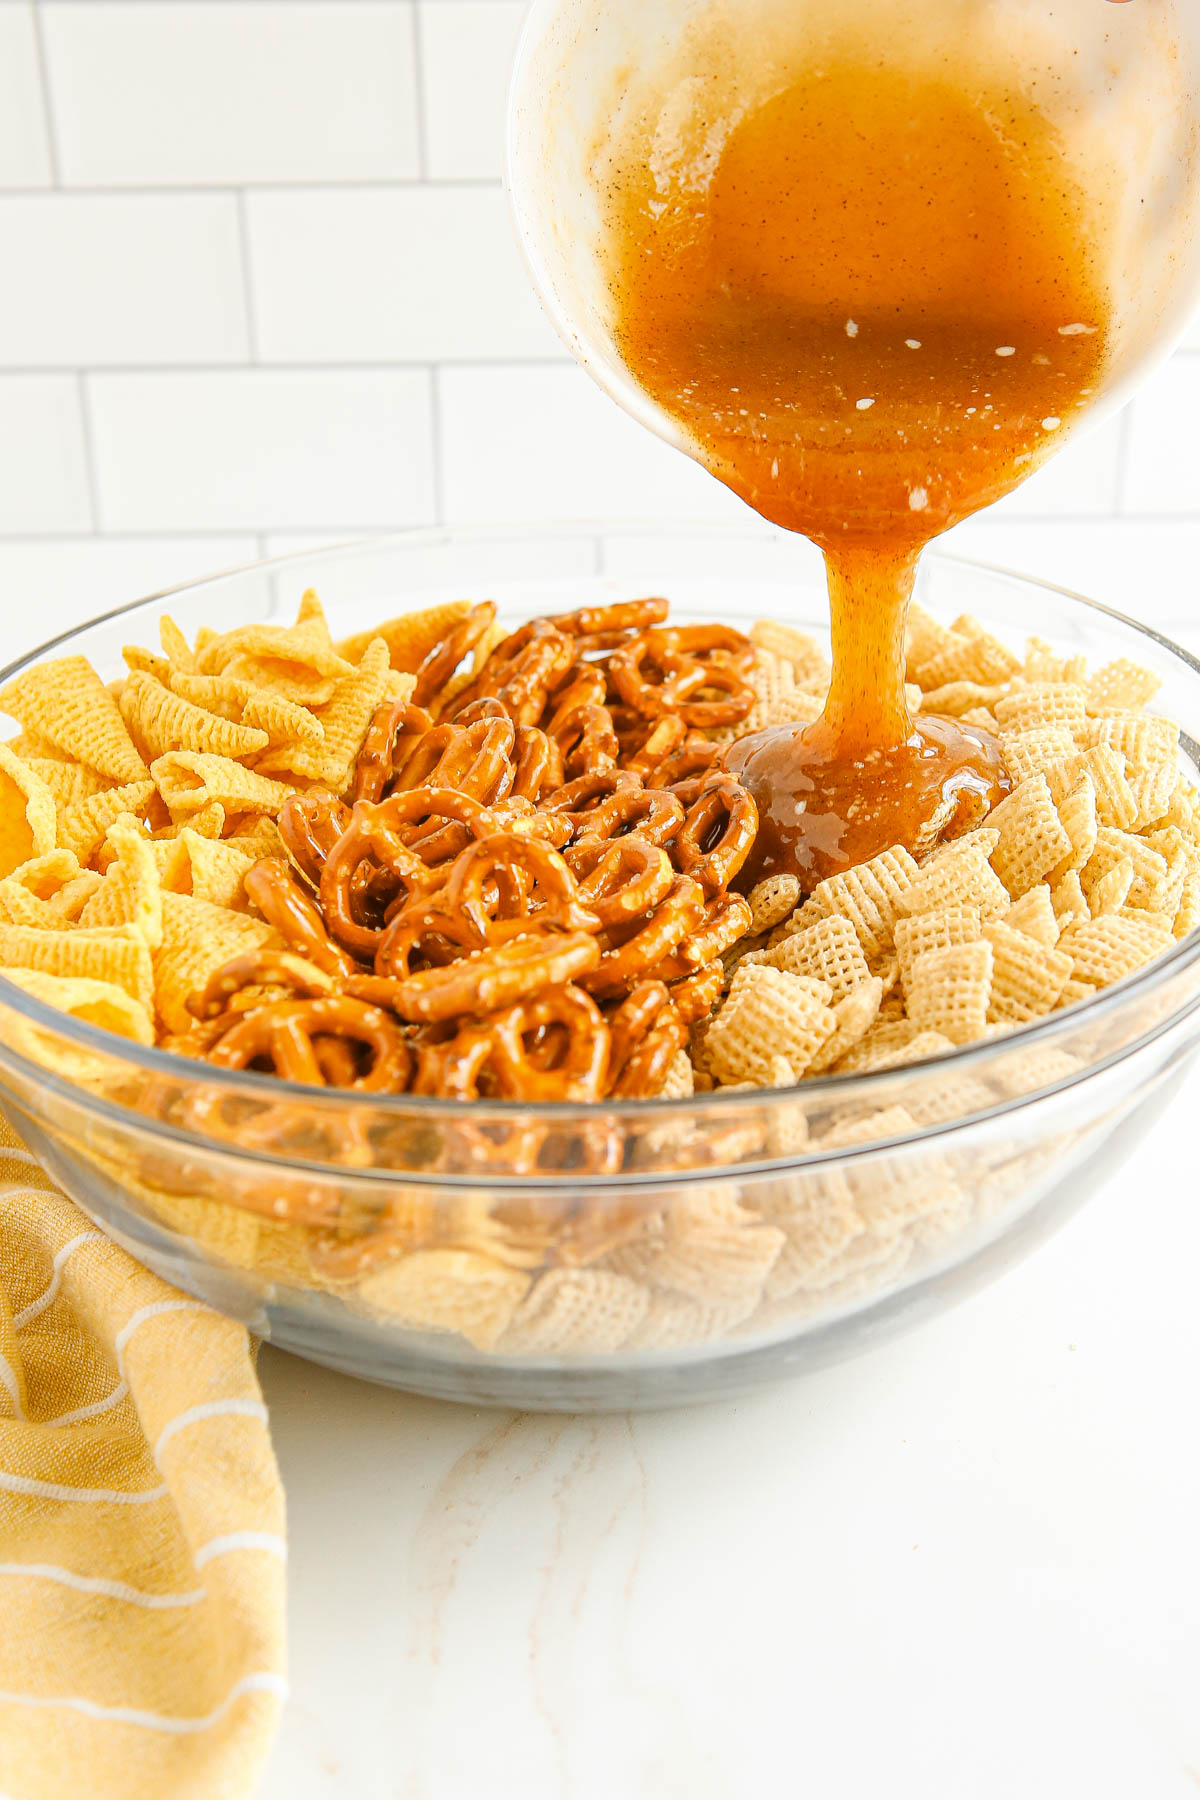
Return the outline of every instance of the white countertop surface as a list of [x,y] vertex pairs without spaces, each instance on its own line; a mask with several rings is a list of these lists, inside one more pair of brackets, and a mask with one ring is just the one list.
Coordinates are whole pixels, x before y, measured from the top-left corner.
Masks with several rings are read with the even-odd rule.
[[[818,1800],[1188,1800],[1200,1795],[1200,1228],[1197,1070],[1147,1145],[1055,1239],[996,1285],[937,1320],[851,1363],[733,1402],[673,1413],[574,1418],[477,1412],[372,1388],[264,1348],[260,1365],[290,1505],[292,1696],[260,1800]],[[1135,1208],[1143,1252],[1129,1253]]]

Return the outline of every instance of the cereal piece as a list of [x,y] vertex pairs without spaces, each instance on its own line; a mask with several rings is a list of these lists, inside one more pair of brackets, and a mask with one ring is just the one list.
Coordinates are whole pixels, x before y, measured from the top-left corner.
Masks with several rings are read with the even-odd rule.
[[1080,656],[1065,658],[1058,655],[1050,644],[1035,635],[1027,640],[1023,674],[1027,682],[1082,682],[1086,672],[1086,660]]
[[515,1312],[496,1349],[500,1355],[527,1355],[550,1354],[591,1355],[610,1353],[618,1349],[640,1325],[650,1305],[647,1289],[621,1274],[605,1269],[553,1269],[542,1274]]
[[1096,791],[1090,775],[1084,772],[1057,807],[1060,822],[1070,841],[1070,851],[1047,875],[1047,880],[1053,885],[1072,868],[1084,868],[1097,843],[1098,829]]
[[1172,930],[1143,918],[1106,916],[1068,927],[1060,938],[1059,949],[1072,960],[1074,979],[1102,987],[1122,979],[1173,946],[1175,940]]
[[987,1016],[988,1023],[1023,1022],[1044,1016],[1054,1008],[1064,986],[1073,975],[1073,964],[1070,956],[1029,937],[1004,922],[987,925],[984,934],[993,951],[992,984]]
[[1096,883],[1120,862],[1128,859],[1132,864],[1135,875],[1124,903],[1147,908],[1166,879],[1168,869],[1167,858],[1138,836],[1104,827],[1098,831],[1095,849],[1081,873],[1081,885],[1088,896]]
[[130,924],[89,930],[40,930],[18,926],[0,925],[0,967],[30,969],[68,979],[84,978],[116,984],[149,1010],[153,984],[149,950],[140,932]]
[[100,885],[87,901],[79,916],[79,925],[84,928],[126,924],[134,925],[153,951],[162,941],[162,911],[160,882],[152,845],[136,819],[124,814],[109,830],[107,841],[115,855]]
[[962,723],[980,728],[987,731],[994,736],[999,736],[999,723],[987,707],[980,706],[971,708],[959,716]]
[[800,883],[794,875],[780,874],[761,880],[751,890],[748,896],[751,909],[751,920],[747,933],[754,935],[769,931],[790,917],[800,903]]
[[1200,924],[1200,871],[1192,871],[1185,879],[1178,907],[1173,922],[1173,935],[1181,941],[1190,935]]
[[1096,790],[1098,824],[1124,830],[1132,829],[1138,815],[1138,801],[1127,779],[1125,757],[1108,743],[1092,747],[1076,760],[1075,769],[1090,775]]
[[124,685],[120,703],[121,712],[132,737],[141,746],[151,761],[169,752],[206,752],[234,760],[248,758],[264,750],[270,741],[265,731],[233,722],[191,703],[144,673],[133,672]]
[[1091,916],[1089,902],[1082,889],[1078,871],[1072,870],[1051,890],[1051,902],[1060,930],[1066,925],[1073,922],[1084,922]]
[[1075,749],[1074,739],[1064,725],[1049,725],[1019,731],[1005,732],[1002,736],[1002,749],[1005,764],[1014,783],[1018,785],[1031,775],[1048,770],[1073,756]]
[[1058,727],[1065,729],[1073,740],[1087,729],[1086,691],[1077,684],[1062,682],[1027,682],[994,703],[993,711],[1005,733],[1021,733],[1041,728]]
[[907,621],[907,638],[906,661],[910,679],[916,678],[919,671],[943,650],[955,642],[956,634],[914,601],[910,606]]
[[826,1072],[863,1039],[878,1018],[883,996],[883,981],[873,976],[861,982],[832,1007],[836,1028],[811,1061],[807,1074],[812,1077]]
[[993,867],[1013,899],[1017,899],[1071,855],[1071,841],[1059,818],[1044,775],[1040,773],[1026,778],[989,814],[988,827],[1000,831],[1000,839],[991,857]]
[[666,1074],[654,1097],[665,1100],[676,1100],[692,1096],[695,1091],[695,1076],[691,1060],[686,1050],[679,1049],[669,1065]]
[[262,775],[224,757],[200,752],[176,752],[161,756],[152,763],[151,773],[161,796],[173,815],[182,816],[197,812],[212,803],[220,804],[228,812],[254,811],[276,815],[293,791],[291,787]]
[[81,863],[86,862],[104,841],[113,823],[125,813],[144,820],[157,794],[153,782],[147,779],[104,790],[64,809],[58,818],[58,843],[73,853]]
[[1003,916],[1010,903],[1010,894],[991,865],[990,859],[999,841],[999,832],[985,829],[968,834],[941,847],[922,865],[913,883],[901,897],[900,910],[905,916],[914,917],[921,913],[943,911],[959,906],[974,907],[984,921]]
[[1043,883],[1032,888],[1019,900],[1014,902],[1004,917],[1003,923],[1051,948],[1056,945],[1060,928],[1054,908],[1050,886]]
[[831,990],[821,982],[808,980],[760,965],[739,969],[737,983],[704,1036],[705,1065],[721,1083],[753,1082],[760,1086],[770,1082],[773,1058],[783,1056],[791,1067],[793,1080],[799,1080],[820,1047],[836,1028],[836,1020],[830,1008]]
[[685,1189],[674,1197],[665,1215],[663,1244],[652,1265],[655,1285],[670,1288],[703,1302],[716,1303],[760,1292],[785,1242],[784,1233],[745,1208],[724,1188]]
[[416,673],[428,652],[472,611],[473,602],[460,600],[405,614],[343,640],[336,647],[340,655],[352,664],[357,664],[371,641],[381,637],[388,646],[391,667],[402,672]]
[[1144,770],[1166,762],[1176,767],[1178,753],[1179,729],[1175,723],[1164,717],[1133,712],[1122,712],[1101,716],[1091,721],[1087,733],[1089,747],[1106,744],[1124,756],[1131,769]]
[[530,1287],[530,1277],[473,1251],[440,1248],[421,1250],[394,1260],[359,1280],[353,1292],[355,1301],[392,1324],[406,1325],[414,1329],[457,1333],[479,1350],[493,1351]]
[[1086,682],[1088,711],[1095,715],[1137,711],[1148,704],[1161,687],[1161,679],[1151,671],[1126,659],[1119,659],[1097,670]]
[[44,855],[56,846],[57,808],[53,793],[36,772],[4,745],[0,744],[0,877],[5,877],[34,857]]
[[1177,784],[1178,772],[1172,764],[1164,762],[1145,769],[1132,771],[1129,777],[1129,784],[1137,805],[1137,811],[1133,829],[1142,832],[1164,820]]
[[1010,649],[980,627],[973,635],[966,636],[956,629],[952,641],[919,668],[917,674],[921,687],[928,691],[954,682],[967,681],[982,685],[990,685],[1004,682],[1019,672],[1020,663]]
[[317,779],[339,794],[347,788],[374,713],[381,703],[389,648],[382,638],[375,638],[368,646],[359,667],[338,683],[328,704],[320,710],[323,740],[320,746],[283,746],[261,760],[260,768],[266,773],[284,773]]
[[969,713],[982,708],[986,710],[993,723],[997,723],[993,709],[995,702],[1008,691],[1008,683],[982,684],[971,681],[957,681],[929,691],[923,695],[923,710],[941,716],[963,718]]
[[820,709],[819,702],[815,707],[806,692],[797,700],[798,689],[792,665],[760,647],[754,650],[754,664],[747,679],[754,696],[752,708],[738,727],[739,734],[749,734],[763,729],[773,723],[784,723],[799,720],[807,722],[816,716]]
[[755,646],[768,652],[780,660],[791,665],[797,685],[808,686],[828,682],[830,670],[827,657],[815,639],[788,626],[772,620],[759,620],[752,626],[748,635]]
[[802,910],[842,915],[851,920],[867,958],[874,959],[892,947],[894,922],[903,909],[902,902],[917,876],[917,864],[903,847],[895,846],[853,869],[827,878],[820,883]]
[[801,977],[808,977],[829,986],[833,1005],[845,998],[855,987],[870,979],[871,972],[852,921],[840,914],[820,921],[808,930],[796,934],[775,949],[766,953],[764,960],[767,965]]
[[17,719],[26,731],[36,731],[63,752],[119,784],[144,780],[148,772],[123,722],[116,702],[84,657],[74,656],[51,661],[26,670],[0,691],[0,709]]
[[899,920],[894,931],[902,984],[907,988],[911,977],[912,966],[918,957],[934,949],[943,949],[979,941],[982,936],[982,922],[978,907],[955,906]]
[[834,1074],[866,1074],[895,1069],[942,1054],[955,1046],[942,1032],[924,1029],[910,1019],[878,1021],[833,1069]]
[[163,939],[154,955],[153,970],[154,1000],[161,1023],[168,1032],[185,1032],[195,1023],[186,1005],[188,998],[205,984],[212,971],[242,952],[264,948],[283,949],[283,941],[269,925],[254,917],[217,906],[194,896],[163,892],[162,897]]
[[987,1025],[993,974],[993,951],[990,942],[982,941],[927,951],[912,964],[907,990],[909,1019],[919,1028],[940,1034],[955,1044],[966,1044],[979,1036]]
[[1106,869],[1106,873],[1093,883],[1087,896],[1087,902],[1091,916],[1097,917],[1115,914],[1125,907],[1135,879],[1134,865],[1130,858],[1124,857]]
[[1062,1011],[1069,1007],[1095,998],[1098,989],[1094,984],[1072,977],[1064,986],[1055,1010]]
[[9,968],[4,972],[7,979],[35,998],[84,1022],[146,1046],[153,1046],[155,1039],[153,1023],[149,1011],[124,988],[107,981],[78,977],[63,977],[28,968]]

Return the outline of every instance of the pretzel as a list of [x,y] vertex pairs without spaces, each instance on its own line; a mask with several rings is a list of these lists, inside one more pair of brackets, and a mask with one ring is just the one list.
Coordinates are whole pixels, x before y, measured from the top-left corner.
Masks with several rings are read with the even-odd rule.
[[663,759],[653,773],[656,786],[668,789],[693,777],[705,774],[716,766],[721,746],[704,739],[698,734],[689,733],[683,743]]
[[[609,1064],[610,1031],[598,1007],[586,993],[570,985],[551,989],[491,1017],[486,1023],[492,1042],[492,1063],[498,1090],[503,1097],[538,1102],[578,1102],[598,1099],[603,1092]],[[524,1040],[532,1034],[556,1033],[549,1061],[529,1051]]]
[[676,876],[660,904],[647,919],[638,921],[632,926],[607,932],[609,943],[593,970],[577,977],[579,984],[591,993],[606,997],[614,997],[628,990],[650,970],[674,952],[685,938],[698,928],[704,917],[703,890],[686,876]]
[[579,653],[610,649],[628,640],[630,634],[660,623],[668,617],[670,603],[658,597],[580,609],[568,614],[551,615],[550,620],[558,629],[575,638]]
[[360,1092],[395,1093],[405,1091],[413,1063],[405,1037],[394,1019],[380,1009],[344,995],[273,1003],[238,1019],[209,1052],[209,1060],[219,1067],[246,1069],[266,1059],[281,1078],[307,1085],[326,1086],[326,1078],[313,1043],[318,1037],[331,1036],[361,1045],[371,1054],[370,1068],[347,1085]]
[[331,939],[321,910],[296,880],[288,863],[278,858],[265,858],[256,863],[245,875],[243,884],[245,893],[267,921],[277,930],[291,949],[327,975],[340,976],[353,973],[357,966],[353,957]]
[[327,858],[320,880],[320,902],[331,934],[342,946],[361,957],[373,957],[387,922],[385,918],[364,916],[363,899],[378,898],[365,889],[359,872],[366,865],[368,874],[375,868],[390,881],[393,892],[429,893],[445,879],[443,871],[429,866],[418,852],[403,841],[402,827],[435,818],[447,819],[466,827],[474,836],[483,837],[498,823],[495,815],[470,796],[449,789],[440,788],[398,792],[376,806],[362,800],[355,805],[348,826]]
[[187,1009],[200,1021],[219,1021],[239,994],[250,988],[283,987],[289,990],[293,998],[314,998],[334,992],[333,977],[313,962],[291,952],[257,949],[235,956],[213,972],[204,988],[187,999]]
[[575,662],[575,647],[570,638],[553,628],[530,641],[509,668],[497,696],[516,724],[536,724],[540,718],[548,696],[556,691]]
[[692,974],[668,983],[668,990],[675,1006],[685,1024],[689,1026],[707,1018],[717,1004],[724,990],[725,976],[724,966],[719,960],[702,966]]
[[[601,957],[600,945],[593,934],[544,932],[476,951],[442,966],[407,974],[401,954],[381,956],[382,971],[375,978],[353,977],[346,991],[388,1003],[402,1019],[426,1023],[496,1011],[531,997],[547,987],[561,985],[596,967]],[[396,967],[396,975],[385,975],[384,968]]]
[[[742,634],[724,626],[694,626],[670,629],[651,627],[614,651],[609,662],[610,677],[622,700],[635,712],[651,719],[674,713],[689,727],[706,729],[735,724],[749,714],[755,698],[746,678],[753,659],[752,647]],[[712,689],[728,697],[722,700],[696,698]],[[651,681],[648,670],[659,678]]]
[[502,711],[496,715],[473,718],[470,722],[455,721],[438,724],[419,738],[404,763],[395,772],[395,790],[412,791],[422,787],[452,788],[486,804],[505,797],[512,787],[513,771],[509,760],[514,749],[516,733],[512,722]]
[[618,1098],[637,1098],[655,1093],[661,1085],[673,1057],[686,1041],[687,1030],[664,983],[652,981],[641,983],[610,1015],[611,1052],[608,1094]]
[[379,708],[373,717],[357,761],[351,794],[353,800],[365,799],[375,803],[382,799],[404,758],[405,739],[419,738],[432,729],[434,720],[422,707],[403,702],[390,702]]
[[577,880],[579,900],[598,919],[601,930],[627,923],[655,909],[667,895],[675,876],[669,858],[659,846],[639,835],[609,841],[602,838],[589,838],[569,847],[563,857]]
[[543,809],[554,814],[562,814],[576,830],[593,810],[618,791],[626,788],[641,789],[641,777],[631,771],[617,768],[604,770],[577,777],[563,786],[554,794],[542,802]]
[[547,735],[554,740],[563,759],[565,774],[570,777],[602,770],[616,763],[620,747],[610,714],[604,704],[605,682],[601,673],[586,665],[559,697],[557,708],[546,727]]
[[685,807],[676,796],[663,790],[625,786],[616,790],[582,815],[576,829],[576,840],[580,843],[593,839],[617,840],[624,835],[635,835],[659,846],[669,844],[685,821]]
[[656,977],[670,983],[679,980],[711,964],[747,933],[752,915],[749,903],[740,893],[720,893],[706,904],[704,918],[698,930],[681,943],[677,951],[656,967],[653,972]]
[[488,601],[476,606],[430,649],[418,669],[412,699],[417,706],[422,707],[439,697],[453,673],[468,653],[477,645],[497,617],[495,603]]
[[493,946],[536,930],[597,931],[601,917],[583,901],[573,871],[558,852],[534,839],[500,831],[471,846],[456,859],[437,903],[453,917],[465,918],[479,931],[482,941]]
[[513,757],[515,768],[512,795],[527,799],[536,805],[544,795],[561,788],[565,777],[561,750],[556,742],[545,732],[533,726],[522,726],[517,729]]
[[[720,774],[706,779],[675,839],[676,860],[681,870],[700,883],[711,896],[729,885],[744,864],[754,845],[758,827],[758,809],[751,795],[734,779]],[[719,826],[720,834],[713,840]]]
[[[636,752],[624,753],[623,766],[645,778],[649,777],[667,757],[681,746],[689,735],[682,719],[672,715],[666,715],[653,722]],[[644,732],[645,722],[637,715],[641,727]]]
[[314,888],[318,886],[326,858],[349,822],[350,810],[329,790],[319,787],[289,796],[278,815],[278,830],[287,855]]

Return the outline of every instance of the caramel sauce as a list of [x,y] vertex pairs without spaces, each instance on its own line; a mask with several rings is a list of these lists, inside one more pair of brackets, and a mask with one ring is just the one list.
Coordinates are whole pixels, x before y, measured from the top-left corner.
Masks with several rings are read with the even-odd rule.
[[919,552],[932,537],[1014,487],[1054,450],[1097,384],[1106,351],[1108,302],[1093,268],[1090,207],[1055,131],[1027,98],[955,84],[942,75],[857,61],[808,68],[742,117],[714,91],[713,115],[676,134],[678,158],[663,152],[663,131],[635,132],[616,164],[610,197],[609,271],[616,342],[630,372],[689,437],[702,463],[769,520],[811,538],[825,554],[831,603],[833,677],[825,713],[812,727],[781,726],[731,745],[724,762],[756,795],[764,821],[748,878],[786,869],[808,885],[897,841],[918,847],[932,832],[964,828],[1008,790],[995,742],[950,720],[909,717],[904,688],[905,623]]

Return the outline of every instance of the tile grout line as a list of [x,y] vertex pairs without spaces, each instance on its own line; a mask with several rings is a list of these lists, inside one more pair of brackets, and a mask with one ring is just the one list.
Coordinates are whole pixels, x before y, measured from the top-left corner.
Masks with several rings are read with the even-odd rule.
[[[157,378],[187,375],[202,376],[262,372],[303,375],[320,374],[351,375],[367,373],[413,372],[437,369],[527,370],[533,368],[565,369],[576,366],[565,349],[562,355],[539,357],[485,357],[404,359],[373,359],[362,361],[310,361],[266,360],[252,364],[242,361],[151,363],[96,363],[88,369],[93,376],[142,376]],[[47,363],[0,365],[0,378],[33,378],[76,373],[77,365]]]
[[[43,10],[41,0],[33,0],[32,17],[36,54],[43,107],[48,156],[53,190],[62,189],[61,163],[56,114],[52,94],[49,70],[49,62],[45,39]],[[46,197],[46,188],[31,191]]]
[[424,35],[420,0],[410,0],[411,36],[414,78],[414,121],[416,129],[418,179],[423,185],[429,181],[428,113],[425,78]]
[[[499,177],[403,177],[381,176],[342,180],[330,178],[301,178],[273,181],[252,180],[243,184],[247,192],[343,192],[395,190],[409,192],[429,187],[489,191],[502,191],[504,181]],[[228,193],[230,184],[218,181],[200,182],[129,182],[115,181],[107,185],[63,182],[54,190],[42,186],[24,185],[0,188],[0,199],[47,198],[53,190],[78,198],[105,198],[119,196],[146,198],[171,195],[212,195]],[[0,4],[12,4],[16,0],[0,0]],[[265,0],[248,0],[248,3],[265,3]]]
[[239,246],[242,265],[242,290],[246,319],[247,347],[249,361],[252,366],[258,366],[260,358],[259,332],[252,266],[250,236],[245,189],[239,187],[235,193]]
[[78,404],[80,409],[81,427],[87,481],[89,505],[92,521],[92,536],[99,535],[103,529],[100,496],[99,472],[95,449],[95,434],[87,372],[79,369],[76,375]]

